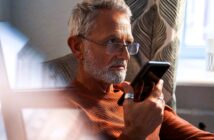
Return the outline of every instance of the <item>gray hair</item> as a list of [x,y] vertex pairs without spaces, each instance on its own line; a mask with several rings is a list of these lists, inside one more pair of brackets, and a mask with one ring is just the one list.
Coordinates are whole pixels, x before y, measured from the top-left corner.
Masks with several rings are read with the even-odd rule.
[[127,5],[123,0],[85,0],[81,3],[77,4],[73,11],[68,23],[69,28],[70,36],[76,36],[81,34],[82,35],[87,35],[90,31],[91,28],[94,23],[94,18],[99,14],[98,10],[105,9],[111,9],[120,11],[127,15],[128,18],[130,19],[132,15],[131,12],[130,8]]

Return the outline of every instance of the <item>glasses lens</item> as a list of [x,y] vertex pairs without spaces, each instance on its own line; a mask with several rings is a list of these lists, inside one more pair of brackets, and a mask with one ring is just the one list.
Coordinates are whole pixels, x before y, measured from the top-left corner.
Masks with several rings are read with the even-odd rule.
[[126,46],[130,55],[134,55],[137,54],[137,53],[139,49],[139,45],[140,47],[139,43],[135,43],[127,45],[127,46],[120,43],[115,43],[113,44],[108,44],[107,49],[107,53],[109,54],[113,54],[123,51],[124,48],[125,50],[125,46]]
[[140,46],[139,43],[134,43],[129,45],[128,46],[128,51],[130,55],[134,55],[138,53],[139,47]]

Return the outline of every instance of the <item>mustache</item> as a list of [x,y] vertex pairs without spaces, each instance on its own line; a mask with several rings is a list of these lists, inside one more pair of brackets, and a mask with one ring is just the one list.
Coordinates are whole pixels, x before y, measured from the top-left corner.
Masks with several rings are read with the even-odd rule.
[[115,59],[117,60],[112,61],[112,62],[109,66],[109,67],[117,65],[123,65],[126,69],[127,67],[127,61],[123,60]]

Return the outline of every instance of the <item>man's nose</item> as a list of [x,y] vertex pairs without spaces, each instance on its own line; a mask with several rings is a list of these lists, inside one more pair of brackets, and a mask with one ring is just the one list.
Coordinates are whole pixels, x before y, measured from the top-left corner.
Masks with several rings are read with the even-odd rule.
[[119,58],[123,58],[125,60],[129,60],[130,59],[130,55],[128,51],[128,49],[126,45],[123,45],[123,47],[121,49],[120,55],[119,53],[118,56]]

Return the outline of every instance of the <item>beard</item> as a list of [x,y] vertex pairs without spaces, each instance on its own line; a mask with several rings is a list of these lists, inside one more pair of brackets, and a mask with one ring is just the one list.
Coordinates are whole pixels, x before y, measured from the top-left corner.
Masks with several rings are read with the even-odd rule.
[[[96,60],[100,58],[95,58],[94,56],[88,47],[87,46],[84,50],[84,55],[83,53],[84,60],[83,62],[84,70],[94,78],[98,80],[100,80],[106,83],[113,84],[117,84],[123,82],[125,80],[127,68],[127,62],[126,64],[125,60],[117,59],[115,59],[112,63],[105,67],[99,67],[97,62],[98,61]],[[125,70],[113,71],[108,69],[112,66],[114,66],[115,65],[123,65],[125,66]]]

